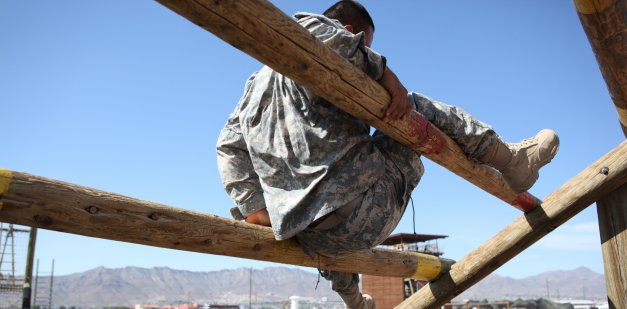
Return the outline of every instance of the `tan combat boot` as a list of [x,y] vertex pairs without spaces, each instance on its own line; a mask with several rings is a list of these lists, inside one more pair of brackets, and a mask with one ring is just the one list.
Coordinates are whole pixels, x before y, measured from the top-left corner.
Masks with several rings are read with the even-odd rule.
[[539,177],[538,170],[552,160],[556,154],[559,148],[559,139],[554,131],[545,129],[539,132],[536,136],[515,144],[507,143],[497,139],[485,155],[478,159],[489,166],[493,167],[501,172],[505,181],[513,191],[518,194],[529,190]]
[[367,294],[362,295],[358,288],[351,294],[346,295],[338,293],[344,302],[347,309],[376,309],[376,306],[371,296]]

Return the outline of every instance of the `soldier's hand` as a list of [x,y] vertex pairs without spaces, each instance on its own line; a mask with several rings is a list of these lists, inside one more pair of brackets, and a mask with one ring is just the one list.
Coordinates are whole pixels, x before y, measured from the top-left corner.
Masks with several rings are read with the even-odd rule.
[[392,123],[399,119],[404,120],[411,115],[412,109],[412,105],[407,96],[408,92],[394,73],[387,67],[382,77],[378,82],[387,90],[391,97],[392,101],[385,114],[383,121],[387,123]]
[[264,208],[246,217],[245,222],[258,225],[266,226],[270,227],[271,225],[269,214],[266,208]]

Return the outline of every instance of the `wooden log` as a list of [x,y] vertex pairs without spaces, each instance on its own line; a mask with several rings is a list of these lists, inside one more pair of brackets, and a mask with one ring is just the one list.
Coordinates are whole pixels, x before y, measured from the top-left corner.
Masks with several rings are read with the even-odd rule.
[[[496,235],[463,258],[452,267],[450,272],[431,282],[401,304],[395,309],[420,308],[438,308],[446,302],[463,292],[540,239],[555,229],[600,198],[627,182],[627,141],[625,141],[548,196],[542,205],[523,215],[506,227]],[[603,167],[609,169],[607,174],[600,172]]]
[[600,69],[618,114],[619,121],[626,138],[627,136],[627,0],[572,0],[585,32],[591,45]]
[[396,121],[393,125],[381,121],[390,103],[390,96],[384,88],[316,38],[292,19],[266,0],[156,0],[160,3],[194,23],[284,75],[303,85],[342,109],[385,133],[391,137],[511,205],[523,211],[528,211],[541,202],[527,192],[518,195],[513,193],[496,170],[470,161],[455,142],[432,125],[423,116],[416,112],[405,121]]
[[216,216],[173,207],[32,175],[0,168],[0,221],[86,236],[179,250],[228,256],[302,266],[389,277],[407,277],[430,280],[449,270],[452,260],[438,258],[430,255],[382,249],[376,249],[341,259],[318,257],[313,261],[306,256],[296,240],[276,241],[271,228],[245,223]]
[[608,299],[611,308],[627,308],[627,184],[625,184],[597,201],[597,208],[601,238],[605,274]]

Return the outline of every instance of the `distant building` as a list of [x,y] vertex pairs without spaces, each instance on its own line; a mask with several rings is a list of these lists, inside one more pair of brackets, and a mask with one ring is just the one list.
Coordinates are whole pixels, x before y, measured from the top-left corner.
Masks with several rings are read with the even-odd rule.
[[589,309],[598,308],[595,302],[594,301],[586,300],[560,300],[559,303],[561,304],[565,304],[569,303],[573,305],[574,309]]
[[[161,307],[157,305],[152,305],[140,304],[136,304],[134,308],[135,309],[160,309]],[[128,307],[131,308],[133,307]]]
[[214,309],[239,309],[241,308],[237,305],[210,305],[209,308]]
[[[467,300],[461,303],[448,303],[441,308],[446,309],[507,309],[511,309],[514,307],[510,307],[510,302],[489,302],[484,299],[483,301],[471,300]],[[535,307],[520,307],[520,309],[538,309]]]
[[162,307],[157,306],[157,308],[164,309],[196,309],[200,308],[200,306],[188,304],[184,305],[174,305],[160,306]]
[[[422,282],[417,280],[392,277],[382,277],[378,276],[362,275],[362,293],[371,295],[378,309],[392,309],[423,287],[426,282]],[[441,256],[443,253],[436,240],[448,237],[444,235],[434,235],[416,234],[400,233],[388,237],[381,245],[382,248],[403,251],[407,251],[427,254],[437,256]],[[435,244],[429,242],[435,240]]]

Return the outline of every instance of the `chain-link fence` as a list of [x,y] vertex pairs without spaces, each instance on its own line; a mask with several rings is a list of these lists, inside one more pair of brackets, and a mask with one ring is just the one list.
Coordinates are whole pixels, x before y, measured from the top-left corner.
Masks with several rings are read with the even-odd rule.
[[30,229],[29,227],[15,225],[0,222],[0,309],[11,308],[21,308],[23,295],[23,289]]

